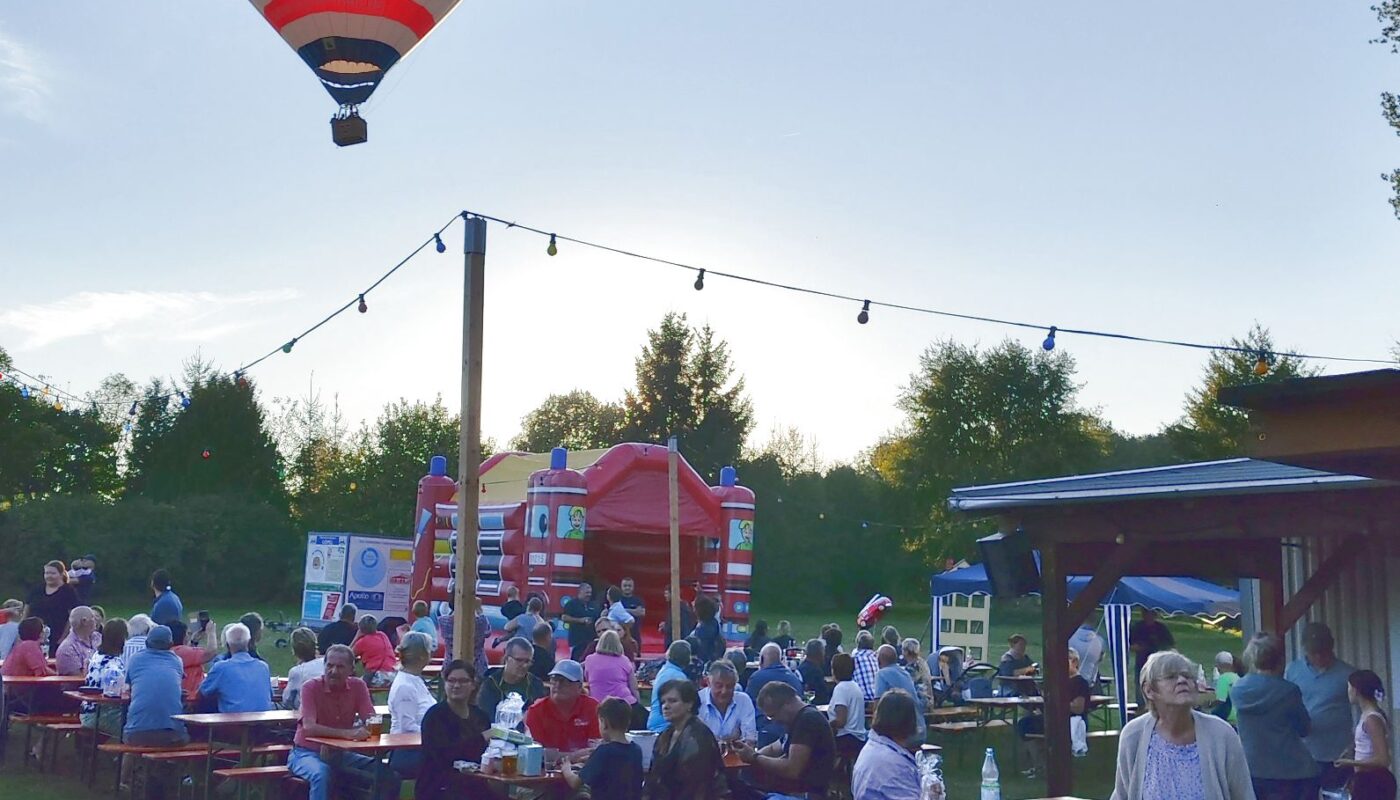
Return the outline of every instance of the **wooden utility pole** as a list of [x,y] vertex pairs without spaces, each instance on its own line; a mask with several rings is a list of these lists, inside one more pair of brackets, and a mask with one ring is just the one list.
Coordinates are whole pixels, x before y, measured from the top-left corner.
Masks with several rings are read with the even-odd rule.
[[475,612],[480,489],[481,437],[480,408],[483,363],[482,352],[484,297],[484,261],[486,245],[486,220],[464,214],[464,252],[465,258],[459,459],[457,542],[455,554],[456,580],[454,603],[454,656],[473,664],[475,645]]
[[678,463],[679,458],[677,438],[673,435],[668,441],[668,484],[669,506],[670,560],[670,606],[668,610],[671,635],[672,641],[682,641],[687,633],[681,630],[680,559]]

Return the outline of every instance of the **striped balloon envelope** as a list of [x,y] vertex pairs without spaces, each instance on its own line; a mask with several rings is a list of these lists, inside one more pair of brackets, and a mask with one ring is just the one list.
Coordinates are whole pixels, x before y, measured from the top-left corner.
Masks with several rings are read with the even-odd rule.
[[365,125],[356,108],[368,100],[388,72],[429,34],[454,8],[460,0],[251,0],[253,6],[309,66],[340,107],[332,122],[335,141],[341,145],[365,142]]

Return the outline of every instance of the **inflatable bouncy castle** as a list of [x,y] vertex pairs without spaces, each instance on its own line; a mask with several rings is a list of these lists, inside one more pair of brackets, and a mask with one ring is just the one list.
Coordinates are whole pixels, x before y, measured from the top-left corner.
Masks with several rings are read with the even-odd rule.
[[[621,444],[605,451],[574,453],[558,448],[546,456],[512,452],[495,455],[482,464],[478,547],[474,576],[455,575],[457,532],[457,483],[446,474],[447,459],[437,456],[417,488],[412,601],[452,601],[456,579],[472,578],[487,614],[500,627],[500,608],[510,587],[518,588],[522,599],[541,596],[547,614],[558,615],[584,580],[595,585],[595,599],[625,577],[632,577],[647,613],[641,624],[644,652],[659,652],[663,640],[657,626],[667,614],[663,593],[669,583],[669,513],[667,448],[659,445]],[[723,468],[718,486],[709,486],[682,457],[678,470],[682,597],[693,603],[697,590],[719,600],[721,625],[727,639],[746,638],[753,562],[755,494],[739,484],[733,467]]]

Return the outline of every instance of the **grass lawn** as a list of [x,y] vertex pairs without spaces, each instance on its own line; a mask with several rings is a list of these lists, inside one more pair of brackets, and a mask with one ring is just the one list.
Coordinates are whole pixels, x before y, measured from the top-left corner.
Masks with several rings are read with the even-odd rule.
[[[977,797],[983,746],[994,746],[1002,774],[1002,796],[1008,800],[1045,796],[1043,779],[1027,780],[1014,771],[1010,750],[1016,745],[1013,733],[1004,730],[947,743],[945,773],[950,797]],[[71,750],[62,750],[58,776],[22,770],[19,760],[22,738],[12,738],[0,776],[0,800],[27,800],[34,797],[56,800],[88,800],[109,795],[111,783],[99,784],[100,791],[91,791],[74,777],[77,762],[70,758]],[[1028,638],[1033,658],[1041,652],[1041,611],[1037,598],[994,602],[991,617],[991,653],[999,655],[1001,642],[1017,631]],[[1088,798],[1106,798],[1111,794],[1116,754],[1116,739],[1094,739],[1089,757],[1074,761],[1076,795]],[[1192,619],[1168,620],[1181,651],[1198,663],[1209,664],[1218,650],[1240,651],[1240,635],[1205,628]],[[839,621],[849,643],[855,630],[854,609],[839,614],[764,608],[757,609],[756,618],[768,619],[771,630],[779,619],[789,620],[799,641],[816,636],[822,623]],[[204,608],[221,627],[251,609],[275,620],[279,611],[291,622],[298,618],[300,609],[295,597],[262,603],[210,602],[206,605],[187,605],[187,617]],[[927,649],[929,606],[899,602],[882,621],[894,625],[905,635],[921,638]],[[268,661],[274,674],[285,675],[294,662],[290,649],[274,647],[279,634],[267,631],[259,651]],[[149,601],[132,597],[124,602],[110,600],[104,604],[109,615],[125,617],[149,609]]]

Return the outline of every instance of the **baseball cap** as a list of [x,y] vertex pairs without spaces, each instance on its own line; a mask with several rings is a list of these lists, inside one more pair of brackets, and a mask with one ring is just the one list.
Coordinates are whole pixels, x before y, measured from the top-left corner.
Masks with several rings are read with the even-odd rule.
[[557,662],[553,669],[548,673],[549,677],[557,675],[573,682],[582,682],[584,677],[581,665],[576,661],[569,659],[564,659]]
[[172,633],[169,627],[164,625],[157,625],[150,630],[147,636],[146,643],[147,648],[158,650],[169,650],[173,644],[173,638]]

